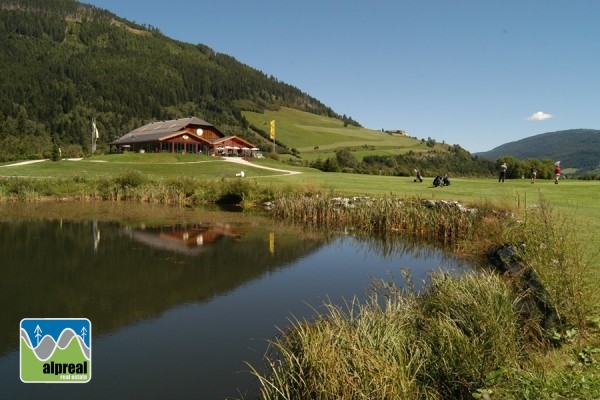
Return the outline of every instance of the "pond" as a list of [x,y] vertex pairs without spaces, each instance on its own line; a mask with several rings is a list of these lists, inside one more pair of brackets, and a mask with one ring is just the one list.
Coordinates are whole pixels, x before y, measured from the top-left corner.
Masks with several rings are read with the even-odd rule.
[[[400,280],[401,269],[409,269],[417,288],[431,270],[443,269],[461,273],[471,269],[468,264],[433,247],[415,243],[358,237],[350,232],[308,232],[264,217],[239,213],[175,209],[139,204],[74,204],[0,205],[0,305],[0,383],[3,398],[80,398],[95,399],[118,398],[187,398],[210,399],[235,398],[255,399],[258,392],[256,379],[249,373],[248,363],[259,366],[268,341],[288,326],[290,318],[310,318],[326,299],[336,302],[355,297],[364,298],[375,280]],[[19,326],[23,318],[87,318],[92,322],[91,381],[83,384],[57,384],[23,383],[20,378]]]

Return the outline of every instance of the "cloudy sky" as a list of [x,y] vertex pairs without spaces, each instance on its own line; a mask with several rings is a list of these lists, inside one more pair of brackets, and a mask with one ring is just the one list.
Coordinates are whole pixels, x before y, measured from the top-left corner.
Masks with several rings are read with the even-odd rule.
[[487,151],[499,145],[542,133],[575,128],[600,129],[600,24],[600,1],[594,0],[361,0],[218,0],[81,0],[132,21],[153,26],[169,37],[194,44],[201,43],[306,92],[341,114],[346,114],[371,129],[402,129],[419,138],[430,138],[461,146],[472,152]]

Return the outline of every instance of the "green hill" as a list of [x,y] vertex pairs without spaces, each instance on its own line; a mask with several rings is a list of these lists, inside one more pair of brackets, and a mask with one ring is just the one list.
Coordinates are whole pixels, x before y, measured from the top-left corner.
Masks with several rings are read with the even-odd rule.
[[[62,158],[87,156],[91,150],[91,121],[95,118],[100,134],[98,152],[108,152],[107,143],[148,122],[194,116],[207,120],[227,135],[235,135],[248,140],[266,152],[275,148],[281,159],[329,171],[340,170],[373,174],[412,175],[414,168],[424,169],[433,174],[451,172],[463,175],[479,175],[488,173],[490,166],[476,160],[459,147],[403,135],[366,129],[345,114],[341,115],[301,90],[239,62],[231,56],[218,53],[203,44],[194,45],[167,38],[156,28],[130,22],[107,11],[72,0],[0,0],[0,73],[3,78],[0,99],[0,162],[27,159],[51,158],[61,149]],[[269,138],[269,123],[276,120],[276,143]],[[325,165],[330,158],[336,161]]]
[[593,172],[600,172],[600,130],[586,129],[574,129],[544,133],[501,145],[489,151],[475,154],[491,160],[495,160],[503,156],[511,156],[520,160],[529,159],[547,159],[561,162],[562,167],[577,170],[577,175]]
[[276,143],[281,145],[288,149],[293,150],[293,154],[299,153],[303,159],[310,160],[335,156],[335,151],[344,148],[350,149],[357,159],[361,159],[365,156],[374,154],[392,156],[412,152],[422,152],[436,150],[445,152],[448,146],[440,144],[432,145],[418,139],[399,134],[392,134],[363,128],[359,126],[347,125],[337,119],[325,116],[319,116],[288,107],[283,107],[276,111],[267,110],[261,113],[248,111],[243,112],[244,117],[249,121],[250,129],[267,138],[269,129],[269,121],[276,120]]
[[172,40],[153,27],[134,24],[107,11],[72,0],[0,0],[0,73],[3,78],[0,99],[0,161],[28,158],[47,157],[54,141],[58,142],[66,154],[90,148],[91,119],[95,117],[101,134],[99,147],[128,131],[148,122],[194,116],[208,120],[225,133],[254,139],[242,111],[261,112],[278,109],[283,106],[344,121],[347,125],[359,125],[350,118],[342,116],[304,92],[237,61],[233,57],[218,53],[203,44],[194,45]]

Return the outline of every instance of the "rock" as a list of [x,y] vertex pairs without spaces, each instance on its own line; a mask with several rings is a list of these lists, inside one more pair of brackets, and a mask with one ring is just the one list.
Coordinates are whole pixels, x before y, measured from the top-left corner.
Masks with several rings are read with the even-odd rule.
[[517,294],[521,297],[519,304],[520,309],[523,314],[525,319],[534,319],[539,317],[541,326],[547,333],[558,326],[561,322],[558,313],[549,293],[543,285],[539,277],[533,269],[522,266],[519,257],[519,250],[512,245],[495,246],[489,250],[487,254],[488,262],[498,271],[503,274],[507,274],[512,278],[516,285]]

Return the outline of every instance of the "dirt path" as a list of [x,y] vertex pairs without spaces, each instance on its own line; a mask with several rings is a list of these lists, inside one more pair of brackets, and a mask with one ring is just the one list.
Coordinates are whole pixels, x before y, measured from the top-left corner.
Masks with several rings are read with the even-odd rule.
[[41,159],[43,160],[31,160],[19,162],[12,164],[0,165],[0,167],[4,167],[17,166],[23,165],[40,162],[47,161],[46,159]]
[[258,168],[275,171],[280,172],[282,172],[288,175],[302,174],[301,173],[303,172],[286,170],[274,168],[254,164],[239,157],[224,157],[223,160],[226,161],[235,163],[251,167]]

